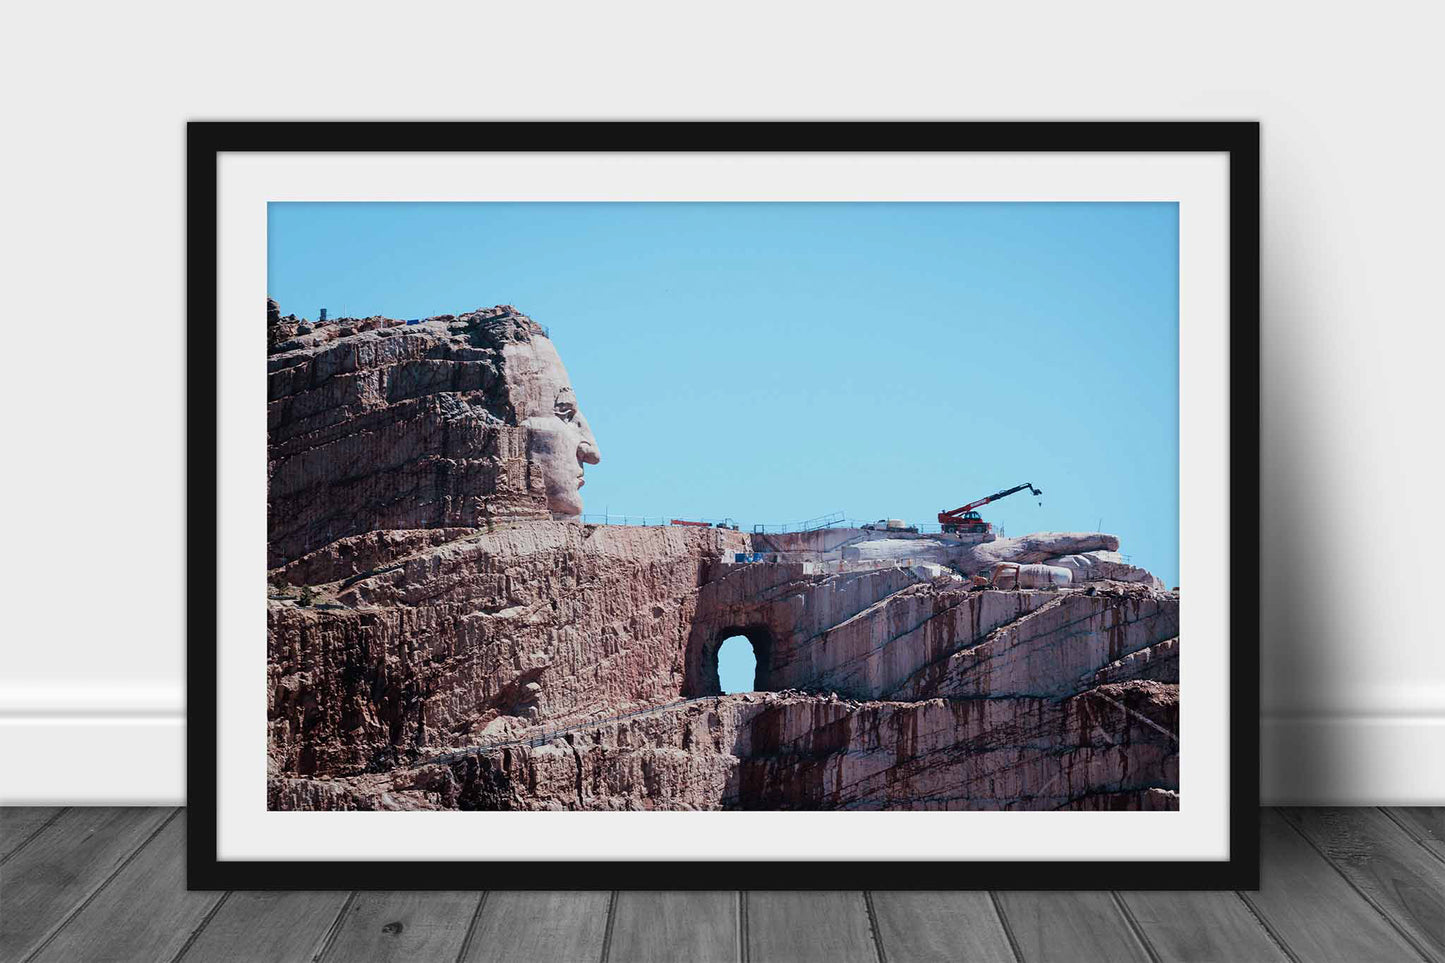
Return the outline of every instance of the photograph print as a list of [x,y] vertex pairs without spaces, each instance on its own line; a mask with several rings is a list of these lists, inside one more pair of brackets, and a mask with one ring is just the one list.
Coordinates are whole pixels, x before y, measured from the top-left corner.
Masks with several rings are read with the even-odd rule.
[[1196,697],[1180,659],[1180,205],[1166,202],[866,203],[483,203],[271,202],[266,211],[266,808],[271,811],[644,812],[671,811],[1176,811],[1183,807],[1180,701]]

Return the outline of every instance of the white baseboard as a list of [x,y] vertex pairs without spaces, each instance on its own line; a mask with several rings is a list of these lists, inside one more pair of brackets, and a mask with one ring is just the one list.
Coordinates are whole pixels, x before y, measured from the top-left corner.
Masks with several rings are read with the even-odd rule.
[[[86,702],[91,696],[72,693],[43,707],[38,693],[21,700],[0,699],[0,805],[183,805],[185,801],[185,718],[176,692],[151,693],[147,696],[125,695]],[[1261,724],[1261,801],[1268,805],[1445,805],[1445,716],[1318,716],[1266,717]]]
[[60,688],[33,686],[0,688],[0,805],[184,805],[185,796],[185,693],[181,686],[115,685]]
[[183,716],[154,716],[79,717],[36,716],[0,718],[0,805],[183,805],[185,798],[185,722]]
[[1394,716],[1378,715],[1266,716],[1261,723],[1261,801],[1267,805],[1445,805],[1445,715]]

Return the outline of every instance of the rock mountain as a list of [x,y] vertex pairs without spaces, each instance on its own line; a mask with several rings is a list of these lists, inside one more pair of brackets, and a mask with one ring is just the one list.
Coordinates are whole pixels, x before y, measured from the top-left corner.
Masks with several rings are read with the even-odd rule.
[[[628,527],[579,524],[584,470],[602,457],[546,330],[509,306],[410,322],[376,317],[312,324],[281,313],[268,302],[269,390],[268,806],[283,809],[1178,809],[1179,594],[1122,558],[1112,535],[1051,533],[973,544],[956,537],[837,528],[775,536],[700,527]],[[722,640],[745,635],[758,655],[757,692],[720,696],[716,656]]]

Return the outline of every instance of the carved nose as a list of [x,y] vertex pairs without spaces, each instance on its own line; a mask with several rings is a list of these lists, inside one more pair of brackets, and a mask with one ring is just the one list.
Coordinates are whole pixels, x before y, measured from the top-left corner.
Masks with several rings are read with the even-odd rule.
[[595,465],[600,462],[600,454],[594,444],[588,441],[584,441],[579,444],[577,454],[578,460],[582,463]]

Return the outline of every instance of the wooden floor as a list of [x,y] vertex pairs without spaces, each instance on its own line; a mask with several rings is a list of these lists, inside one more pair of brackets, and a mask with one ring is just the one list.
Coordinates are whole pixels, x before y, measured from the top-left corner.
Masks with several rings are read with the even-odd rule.
[[593,963],[647,961],[819,961],[823,963],[912,963],[916,961],[1400,961],[1445,961],[1445,809],[1291,809],[1262,811],[1262,887],[1247,893],[1101,892],[722,892],[188,893],[184,887],[185,811],[124,808],[22,809],[0,809],[0,961],[468,961]]

